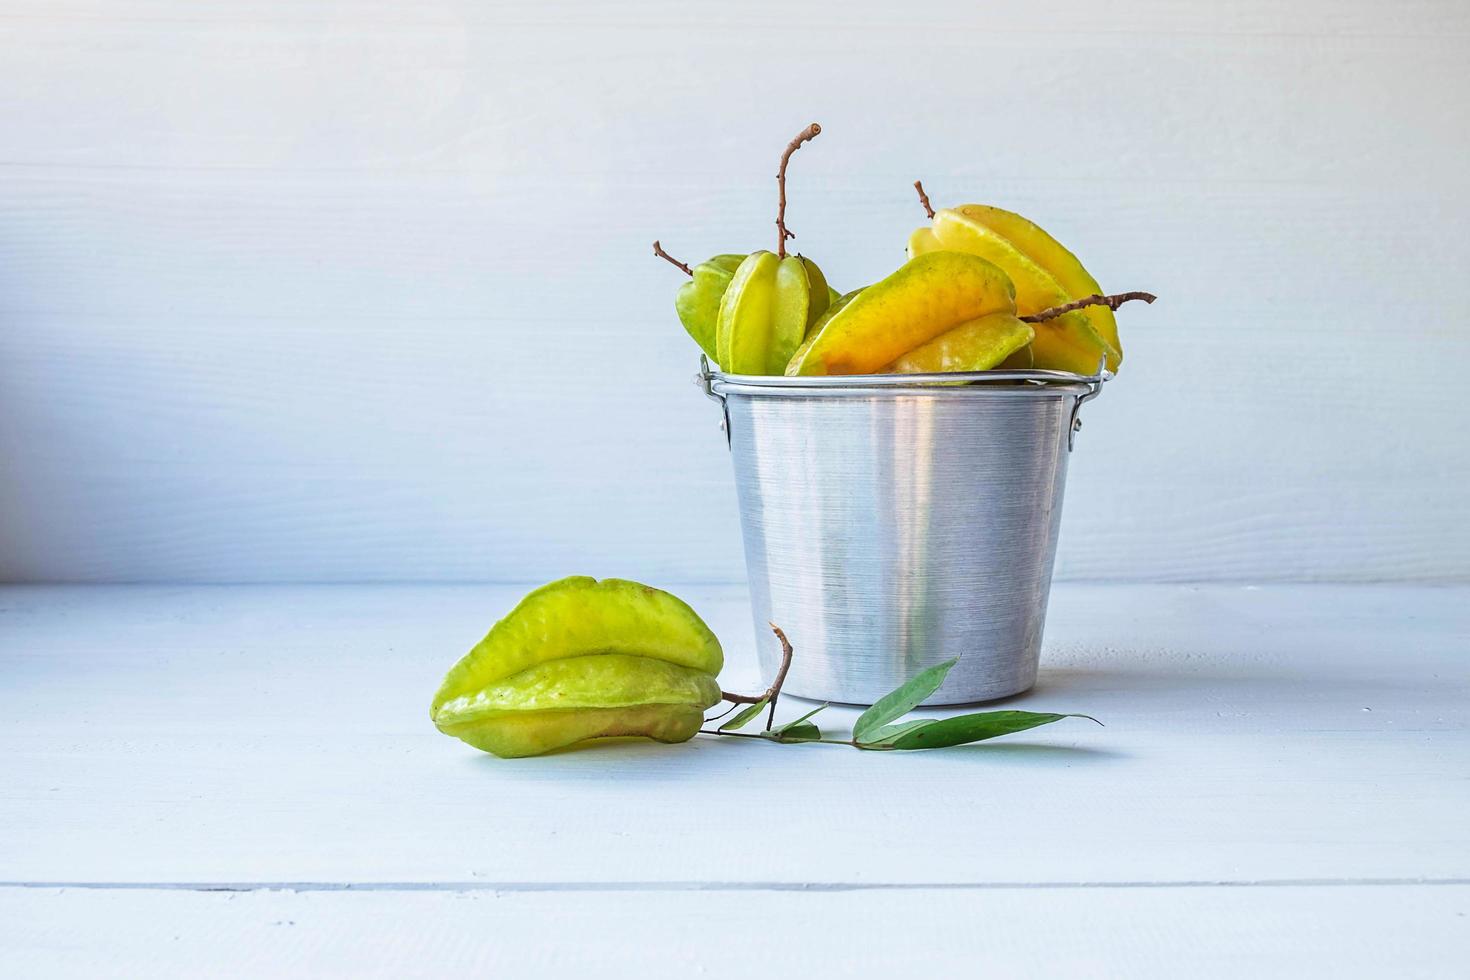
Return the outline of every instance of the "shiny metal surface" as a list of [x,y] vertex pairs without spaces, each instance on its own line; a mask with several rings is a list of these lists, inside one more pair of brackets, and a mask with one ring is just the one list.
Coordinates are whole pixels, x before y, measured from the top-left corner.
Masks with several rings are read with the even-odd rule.
[[771,678],[780,656],[766,622],[780,623],[798,650],[784,690],[799,697],[869,705],[920,670],[954,657],[961,658],[930,705],[992,700],[1029,689],[1036,676],[1076,408],[1099,390],[1105,377],[995,378],[1000,384],[941,384],[916,376],[800,379],[747,378],[707,372],[700,376],[709,394],[723,402],[739,502],[754,623],[763,674]]

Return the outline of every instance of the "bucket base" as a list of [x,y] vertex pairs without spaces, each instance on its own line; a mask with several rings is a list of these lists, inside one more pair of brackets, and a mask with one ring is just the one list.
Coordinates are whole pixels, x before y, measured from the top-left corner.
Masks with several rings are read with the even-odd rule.
[[[968,676],[960,668],[966,664],[963,659],[951,672],[946,682],[935,695],[918,706],[922,708],[954,708],[994,702],[1018,696],[1034,689],[1037,677],[1034,658],[1031,662],[1031,669],[1018,676],[1006,678],[986,678],[982,672]],[[807,676],[794,664],[782,691],[782,695],[816,703],[828,703],[841,706],[866,708],[902,682],[897,680],[885,690],[854,690],[852,683],[842,684],[847,678],[824,678]]]
[[[937,709],[954,709],[995,703],[1028,693],[1036,686],[1034,682],[1005,693],[996,694],[968,700],[955,701],[948,697],[924,702],[914,710],[930,708]],[[859,701],[849,701],[803,693],[783,685],[782,698],[791,698],[816,704],[828,704],[839,707],[868,708],[871,704]]]

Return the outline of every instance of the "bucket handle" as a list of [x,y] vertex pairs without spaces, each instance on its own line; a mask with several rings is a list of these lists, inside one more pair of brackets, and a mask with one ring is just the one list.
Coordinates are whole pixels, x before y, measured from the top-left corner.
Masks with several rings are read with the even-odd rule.
[[1088,390],[1077,398],[1073,406],[1068,434],[1068,453],[1073,452],[1075,445],[1075,439],[1082,426],[1080,411],[1083,404],[1099,395],[1105,383],[1115,376],[1107,370],[1106,354],[1102,356],[1094,376],[1086,381]]
[[699,386],[707,397],[720,404],[722,416],[720,426],[726,437],[727,449],[731,449],[731,437],[727,398],[722,394],[715,391],[712,384],[713,380],[707,355],[701,354],[700,359],[700,372],[694,379],[695,384]]

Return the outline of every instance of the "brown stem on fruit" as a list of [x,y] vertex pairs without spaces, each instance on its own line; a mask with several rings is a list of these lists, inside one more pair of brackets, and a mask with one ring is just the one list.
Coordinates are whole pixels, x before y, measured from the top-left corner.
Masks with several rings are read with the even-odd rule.
[[766,727],[767,732],[772,727],[776,704],[791,664],[793,653],[792,646],[781,628],[770,622],[771,628],[782,645],[782,660],[772,684],[766,691],[756,695],[745,695],[721,691],[721,699],[736,704],[755,704],[767,699],[770,706]]
[[786,147],[781,157],[777,178],[779,199],[776,223],[778,230],[778,257],[784,259],[787,255],[785,244],[787,240],[796,236],[786,228],[784,220],[786,204],[786,170],[791,155],[804,143],[816,137],[821,131],[820,125],[814,122],[799,133]]
[[688,265],[676,259],[667,253],[662,247],[659,241],[656,240],[653,244],[653,250],[655,255],[664,259],[683,271],[687,275],[692,276],[692,270]]
[[918,194],[920,202],[925,209],[927,217],[931,219],[935,216],[935,212],[923,187],[921,181],[915,180],[914,186]]
[[1045,322],[1070,312],[1090,306],[1106,306],[1115,311],[1124,303],[1133,300],[1141,300],[1149,304],[1155,301],[1156,295],[1142,291],[1132,291],[1123,293],[1110,295],[1094,294],[1066,304],[1052,307],[1034,314],[1018,317],[1021,321],[1031,323]]

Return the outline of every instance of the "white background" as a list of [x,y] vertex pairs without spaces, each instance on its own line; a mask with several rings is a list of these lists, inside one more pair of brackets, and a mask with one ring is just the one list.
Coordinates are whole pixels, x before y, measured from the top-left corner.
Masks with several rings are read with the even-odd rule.
[[1034,217],[1080,254],[1107,289],[1152,289],[1161,301],[1119,315],[1128,358],[1121,378],[1088,411],[1072,469],[1058,576],[1129,580],[1464,580],[1470,577],[1470,455],[1464,430],[1470,254],[1470,4],[1446,2],[1160,3],[573,3],[0,0],[0,578],[19,580],[536,580],[577,572],[664,581],[738,581],[742,567],[731,480],[716,411],[689,382],[697,356],[671,312],[679,274],[649,254],[654,237],[685,259],[773,245],[774,167],[784,141],[813,119],[826,129],[792,164],[790,224],[841,290],[887,274],[921,215],[909,184],[922,176],[936,203],[993,202]]

